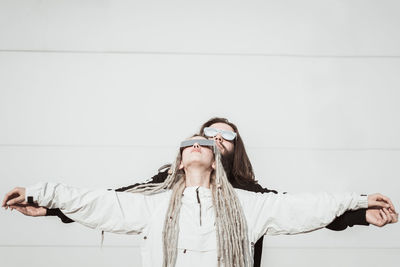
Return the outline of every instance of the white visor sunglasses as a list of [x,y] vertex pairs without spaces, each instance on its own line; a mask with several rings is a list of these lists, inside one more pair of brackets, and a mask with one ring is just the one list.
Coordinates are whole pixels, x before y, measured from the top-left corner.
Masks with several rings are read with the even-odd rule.
[[205,126],[204,131],[205,136],[210,137],[215,137],[218,133],[226,140],[231,141],[235,139],[237,135],[235,132],[226,130],[222,130],[210,127],[206,127]]

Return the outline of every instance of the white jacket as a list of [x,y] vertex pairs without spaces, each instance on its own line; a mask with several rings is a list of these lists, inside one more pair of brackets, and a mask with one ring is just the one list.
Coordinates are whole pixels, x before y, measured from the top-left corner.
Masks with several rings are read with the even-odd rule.
[[[55,183],[41,183],[26,189],[26,197],[32,197],[34,202],[41,206],[49,208],[59,208],[67,216],[77,222],[89,227],[115,233],[128,234],[142,234],[143,242],[141,248],[143,267],[153,266],[157,267],[162,266],[163,253],[162,240],[163,225],[171,194],[170,190],[157,194],[151,195],[103,190],[88,190]],[[242,206],[247,221],[250,246],[251,250],[254,244],[262,235],[293,234],[301,233],[323,228],[347,210],[353,210],[368,207],[367,196],[361,196],[355,193],[341,194],[290,194],[256,193],[235,189]],[[179,222],[180,229],[178,243],[178,253],[176,266],[217,266],[217,246],[214,222],[215,218],[210,189],[202,187],[187,187],[184,191]]]

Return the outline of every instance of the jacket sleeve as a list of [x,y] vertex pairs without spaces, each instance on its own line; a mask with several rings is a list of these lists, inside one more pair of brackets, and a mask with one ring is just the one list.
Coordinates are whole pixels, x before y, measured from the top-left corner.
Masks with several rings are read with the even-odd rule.
[[[339,217],[335,218],[333,222],[326,226],[326,228],[332,230],[336,231],[340,231],[344,230],[348,227],[351,227],[355,225],[363,225],[367,226],[370,224],[366,220],[366,209],[361,209],[356,211],[347,211]],[[253,184],[237,185],[233,187],[237,187],[236,188],[254,192],[267,193],[278,193],[278,191],[266,188],[263,188],[260,184],[256,183],[251,183]]]
[[367,209],[358,209],[360,210],[351,211],[347,211],[342,215],[336,218],[335,218],[333,222],[326,226],[326,228],[335,231],[340,231],[344,230],[348,227],[352,227],[355,225],[363,225],[368,226],[369,224],[366,219],[366,213]]
[[74,221],[63,214],[60,209],[56,208],[57,209],[47,209],[46,207],[46,215],[44,216],[55,216],[59,217],[62,222],[67,224],[70,223],[74,222]]
[[295,234],[307,232],[319,229],[324,227],[333,221],[336,217],[341,215],[348,210],[356,210],[362,208],[367,208],[368,204],[367,196],[358,195],[354,193],[342,194],[317,193],[313,194],[297,194],[253,193],[240,190],[239,199],[241,200],[248,222],[250,230],[254,232],[256,240],[261,236],[266,234],[270,235],[285,234]]
[[155,204],[151,197],[143,194],[138,194],[105,190],[90,190],[72,187],[59,183],[40,183],[34,186],[26,188],[26,196],[28,201],[50,209],[58,208],[67,216],[73,220],[82,224],[88,227],[114,233],[135,234],[140,233],[147,224],[151,215],[149,211],[154,210]]
[[[115,191],[120,192],[126,191],[127,190],[138,186],[139,185],[149,183],[160,183],[164,182],[168,175],[168,172],[169,168],[165,169],[167,170],[162,169],[155,175],[144,183],[138,183],[124,187],[116,189],[115,190]],[[59,217],[62,222],[65,223],[71,223],[75,221],[68,217],[58,208],[56,209],[47,209],[46,212],[46,216],[55,216]],[[169,164],[164,166],[169,167]]]

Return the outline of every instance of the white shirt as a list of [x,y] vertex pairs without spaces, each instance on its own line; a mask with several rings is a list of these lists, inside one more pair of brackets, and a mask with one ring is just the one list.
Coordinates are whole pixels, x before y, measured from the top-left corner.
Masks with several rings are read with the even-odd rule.
[[[68,217],[88,227],[115,233],[128,234],[142,234],[144,239],[141,249],[143,267],[155,266],[162,266],[163,255],[162,232],[171,194],[170,190],[152,195],[104,190],[88,190],[55,183],[41,183],[26,189],[26,197],[32,196],[34,202],[41,206],[49,208],[58,208]],[[295,234],[323,228],[346,211],[369,207],[367,196],[361,196],[355,193],[339,194],[320,193],[316,194],[290,194],[256,193],[235,189],[247,221],[250,248],[262,235]],[[217,247],[215,227],[215,215],[213,207],[211,190],[203,187],[186,187],[183,194],[179,222],[180,229],[178,243],[178,252],[176,266],[217,266]]]

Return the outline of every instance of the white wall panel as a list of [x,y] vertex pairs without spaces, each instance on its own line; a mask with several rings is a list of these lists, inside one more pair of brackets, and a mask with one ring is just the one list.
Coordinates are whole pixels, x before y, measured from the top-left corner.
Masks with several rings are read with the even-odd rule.
[[141,266],[141,257],[139,247],[108,247],[102,249],[98,247],[31,247],[0,247],[0,263],[4,266],[21,266],[44,267],[50,266],[65,267],[76,266],[99,267],[137,267]]
[[23,1],[1,0],[0,5],[0,49],[104,51],[142,51],[192,53],[245,53],[329,55],[400,55],[400,37],[399,32],[400,20],[398,16],[399,2],[394,0],[320,1],[314,0],[298,1],[294,0],[282,1],[184,1],[180,0],[168,1],[153,0],[149,1],[95,1],[91,0],[79,1]]
[[266,186],[280,191],[297,192],[321,190],[334,191],[356,191],[368,193],[373,193],[377,191],[391,195],[395,200],[398,195],[394,186],[400,173],[400,151],[341,151],[319,150],[297,150],[250,148],[249,153],[256,175],[260,183]]
[[225,56],[124,55],[0,53],[0,122],[4,129],[0,133],[0,144],[23,144],[108,145],[172,145],[196,131],[202,122],[213,116],[226,116],[237,123],[249,146],[274,147],[351,149],[366,148],[400,148],[400,132],[398,102],[400,96],[399,59],[346,59],[280,58]]

